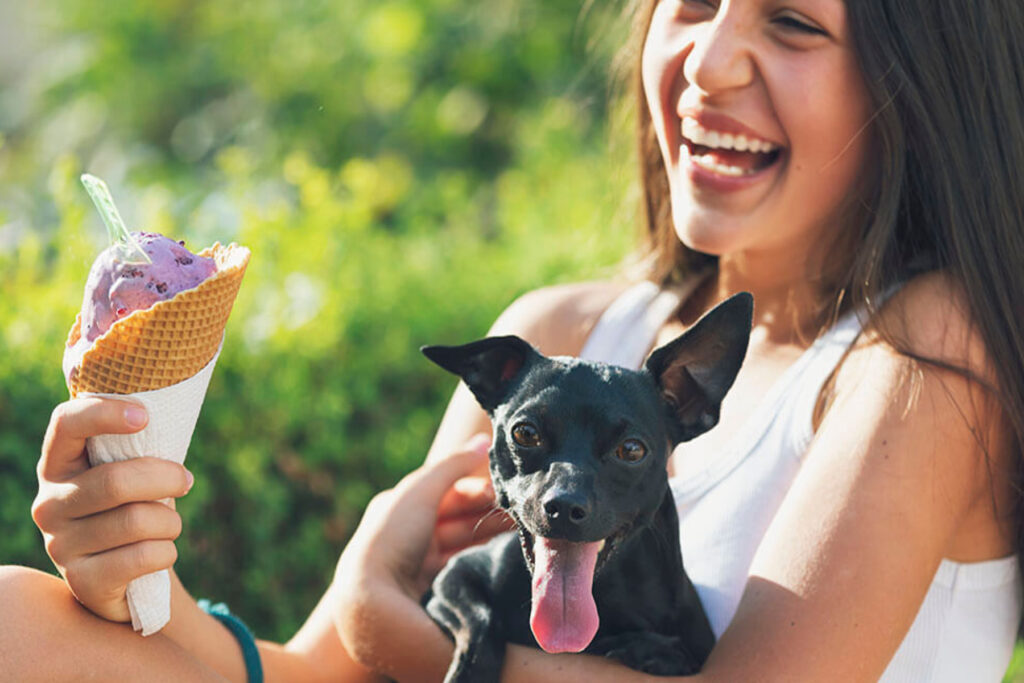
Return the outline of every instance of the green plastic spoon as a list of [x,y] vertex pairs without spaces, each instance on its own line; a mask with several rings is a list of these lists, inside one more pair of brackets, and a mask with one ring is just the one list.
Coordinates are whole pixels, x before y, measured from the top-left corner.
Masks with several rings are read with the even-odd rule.
[[89,174],[83,174],[80,179],[92,199],[106,226],[111,245],[117,247],[120,259],[126,263],[151,263],[152,261],[127,229],[117,209],[107,185],[100,179]]

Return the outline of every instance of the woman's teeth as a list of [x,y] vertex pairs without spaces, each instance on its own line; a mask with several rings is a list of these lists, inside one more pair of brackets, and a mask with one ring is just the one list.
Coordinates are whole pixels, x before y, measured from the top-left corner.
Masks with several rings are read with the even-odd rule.
[[704,128],[693,118],[684,118],[682,124],[682,136],[695,145],[717,149],[734,150],[743,152],[768,153],[776,150],[780,147],[768,141],[747,137],[741,134],[722,133]]
[[736,166],[731,166],[718,163],[713,159],[711,155],[690,156],[691,161],[696,165],[707,170],[723,175],[734,177],[740,177],[756,173],[755,169],[746,170]]

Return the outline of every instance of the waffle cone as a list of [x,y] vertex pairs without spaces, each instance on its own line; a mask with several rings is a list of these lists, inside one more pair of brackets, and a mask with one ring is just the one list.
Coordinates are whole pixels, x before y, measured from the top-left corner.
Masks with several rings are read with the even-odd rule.
[[[225,247],[217,243],[199,253],[200,256],[215,258],[217,271],[196,287],[179,293],[169,300],[158,302],[149,308],[137,311],[115,322],[107,332],[96,340],[67,380],[72,398],[83,392],[127,394],[164,388],[190,378],[207,365],[217,352],[222,340],[225,327],[249,260],[250,251],[233,243]],[[81,333],[81,319],[79,314],[69,334],[68,347],[77,342]]]

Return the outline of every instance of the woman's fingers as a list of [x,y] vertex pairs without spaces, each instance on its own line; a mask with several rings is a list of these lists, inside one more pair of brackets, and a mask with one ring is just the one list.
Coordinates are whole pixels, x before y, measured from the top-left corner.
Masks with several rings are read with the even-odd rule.
[[486,448],[473,448],[468,450],[461,451],[431,463],[427,463],[408,475],[395,486],[394,493],[399,497],[420,504],[428,504],[432,513],[436,514],[440,501],[458,480],[473,474],[485,460]]
[[157,500],[182,496],[190,489],[193,478],[182,465],[154,458],[140,458],[131,460],[104,464],[84,471],[64,482],[55,483],[42,480],[32,508],[33,520],[43,533],[59,533],[73,520],[111,510],[128,503]]
[[[422,466],[402,479],[393,489],[380,493],[372,499],[349,546],[353,553],[364,553],[386,564],[393,560],[396,565],[419,565],[430,543],[435,525],[438,503],[455,481],[472,472],[485,456],[481,451],[470,450],[457,453],[445,458]],[[369,548],[374,548],[374,552],[368,554]]]
[[[497,508],[493,486],[488,472],[481,476],[475,472],[471,475],[458,479],[444,495],[438,507],[438,520],[434,535],[439,552],[448,555],[471,545],[483,542],[497,534],[513,528],[511,521],[504,512]],[[487,450],[490,440],[486,434],[478,435],[467,444],[466,450],[481,453]]]
[[504,511],[493,507],[482,515],[475,515],[456,518],[446,518],[438,521],[434,534],[440,552],[449,555],[467,547],[485,542],[494,536],[514,528],[513,522]]
[[64,514],[73,519],[85,517],[131,503],[181,497],[189,491],[194,481],[192,475],[180,464],[155,458],[147,457],[99,465],[83,472],[67,482],[58,499],[62,502]]
[[124,597],[125,588],[130,581],[144,575],[172,567],[177,558],[177,552],[173,542],[165,540],[148,540],[124,546],[98,554],[80,557],[63,571],[67,582],[78,599],[96,614],[113,621],[126,621],[130,618]]
[[44,481],[64,481],[89,468],[85,456],[85,442],[88,437],[101,434],[132,433],[141,430],[148,420],[145,410],[140,405],[126,401],[107,399],[88,398],[71,400],[57,406],[53,412],[44,440],[38,468],[38,477]]
[[437,546],[434,535],[440,501],[457,481],[478,471],[486,461],[486,448],[474,447],[426,464],[403,478],[393,489],[380,493],[371,500],[356,531],[339,560],[335,577],[339,585],[351,586],[362,585],[368,581],[385,581],[417,598],[421,595],[424,585],[424,565],[434,568]]
[[162,540],[173,541],[180,535],[182,528],[181,519],[177,512],[158,502],[138,502],[125,505],[110,511],[75,521],[73,528],[69,528],[67,533],[55,538],[51,544],[58,547],[48,547],[51,556],[73,557],[100,553],[147,540]]
[[489,475],[464,477],[456,481],[452,487],[445,494],[438,507],[438,516],[443,519],[448,517],[455,518],[470,515],[479,515],[493,508],[495,503],[495,496]]

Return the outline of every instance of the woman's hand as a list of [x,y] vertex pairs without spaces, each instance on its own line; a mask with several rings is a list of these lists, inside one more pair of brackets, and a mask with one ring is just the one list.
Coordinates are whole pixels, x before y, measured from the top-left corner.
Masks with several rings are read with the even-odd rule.
[[148,417],[139,405],[111,399],[74,399],[56,407],[52,414],[37,469],[39,491],[32,507],[32,516],[43,535],[48,554],[78,600],[93,613],[112,621],[122,622],[130,620],[125,594],[127,584],[139,576],[171,567],[178,556],[173,541],[181,532],[181,519],[173,509],[154,500],[183,496],[192,487],[192,476],[179,464],[148,457],[90,467],[85,450],[85,438],[101,434],[138,432],[145,426]]
[[[331,590],[334,595],[334,620],[347,652],[365,666],[380,670],[400,679],[407,665],[411,670],[444,671],[451,656],[451,645],[418,603],[429,584],[432,567],[442,559],[435,531],[440,505],[457,481],[477,470],[486,460],[486,443],[475,440],[467,449],[424,465],[403,478],[393,489],[382,492],[372,499],[355,533],[340,558]],[[395,642],[419,642],[422,646],[398,653],[394,647]],[[424,665],[423,657],[432,660],[430,665]]]
[[[423,572],[429,582],[454,554],[470,546],[486,542],[494,536],[514,528],[512,521],[495,503],[495,493],[485,466],[471,474],[458,479],[441,499],[437,511],[437,520],[432,541],[424,561]],[[471,439],[461,450],[486,452],[491,438],[482,432]]]
[[482,505],[489,509],[493,506],[493,492],[475,477],[465,480],[486,461],[487,441],[474,438],[463,450],[443,459],[422,466],[404,477],[394,488],[381,492],[371,500],[356,531],[339,560],[336,576],[346,576],[345,586],[358,576],[387,578],[417,600],[426,590],[433,576],[456,549],[467,546],[464,520],[467,516],[478,521]]

